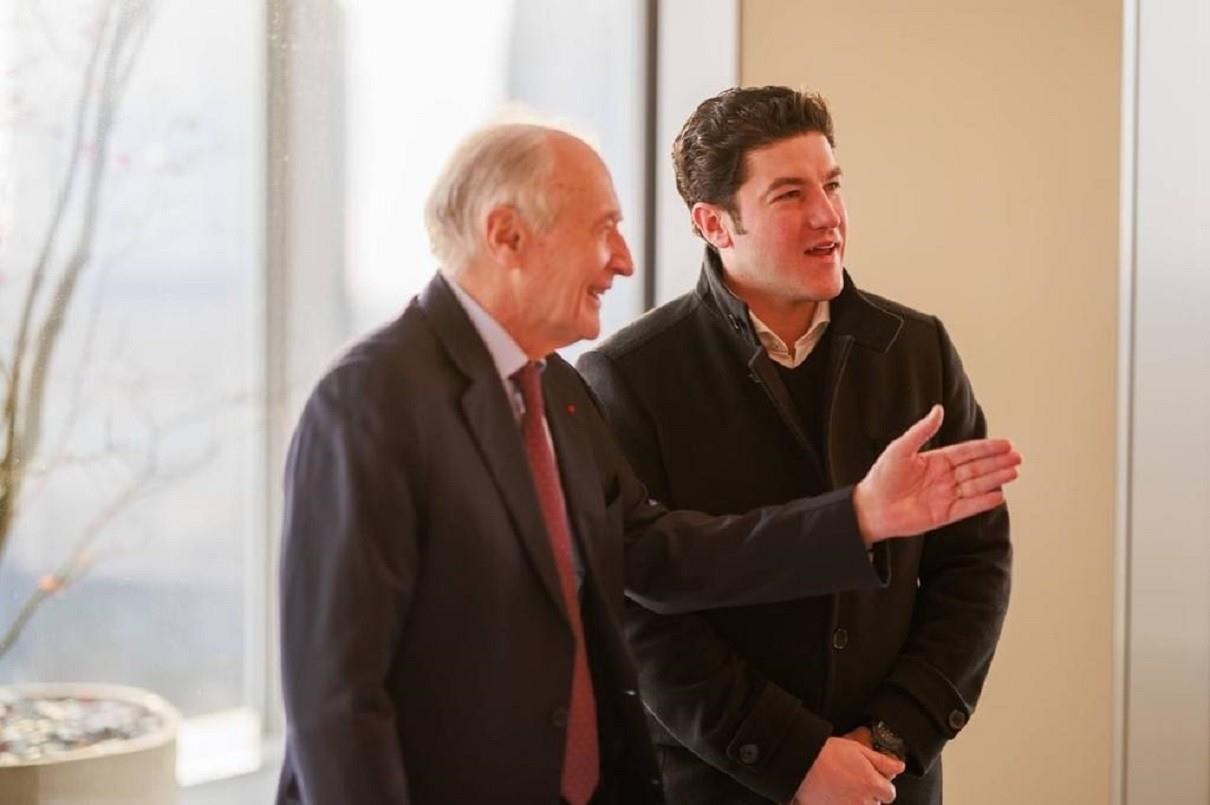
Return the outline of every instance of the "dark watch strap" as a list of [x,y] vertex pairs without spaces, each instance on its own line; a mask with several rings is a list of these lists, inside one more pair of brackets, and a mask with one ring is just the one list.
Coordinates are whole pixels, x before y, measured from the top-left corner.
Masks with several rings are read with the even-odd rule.
[[879,752],[896,758],[901,761],[906,761],[906,746],[904,741],[884,722],[880,720],[870,723],[871,739],[872,748]]

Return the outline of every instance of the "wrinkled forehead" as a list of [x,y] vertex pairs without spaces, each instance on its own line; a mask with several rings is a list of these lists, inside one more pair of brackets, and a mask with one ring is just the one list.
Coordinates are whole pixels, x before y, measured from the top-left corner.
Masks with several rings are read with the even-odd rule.
[[550,188],[553,200],[561,206],[568,205],[595,214],[618,209],[618,203],[614,186],[607,168],[598,154],[584,142],[569,135],[557,134],[552,136],[551,146],[553,155],[552,174],[550,178]]

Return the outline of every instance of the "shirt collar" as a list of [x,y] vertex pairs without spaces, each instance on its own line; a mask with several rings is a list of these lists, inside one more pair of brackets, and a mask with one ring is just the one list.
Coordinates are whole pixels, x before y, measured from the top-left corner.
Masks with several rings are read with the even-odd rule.
[[506,389],[511,388],[511,377],[529,362],[529,358],[504,327],[465,290],[460,285],[456,279],[451,278],[448,284],[486,346]]
[[750,309],[748,313],[756,334],[771,360],[787,368],[793,369],[802,364],[818,344],[831,321],[829,300],[824,300],[817,303],[810,323],[806,332],[790,347]]

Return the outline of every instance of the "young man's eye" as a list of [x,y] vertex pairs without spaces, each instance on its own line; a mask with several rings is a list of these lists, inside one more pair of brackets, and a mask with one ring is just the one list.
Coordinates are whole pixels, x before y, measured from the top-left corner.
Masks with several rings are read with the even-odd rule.
[[825,187],[828,192],[834,192],[840,189],[841,185],[839,181],[831,181],[826,184]]

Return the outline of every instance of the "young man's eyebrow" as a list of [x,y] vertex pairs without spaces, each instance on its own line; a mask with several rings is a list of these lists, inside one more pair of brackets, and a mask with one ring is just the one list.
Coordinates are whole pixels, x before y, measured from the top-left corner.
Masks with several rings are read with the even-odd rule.
[[[786,186],[801,186],[807,183],[802,177],[788,176],[784,176],[773,180],[761,196],[766,198],[779,189]],[[840,166],[834,166],[824,177],[825,181],[832,181],[842,176],[843,172]]]
[[799,177],[779,177],[771,182],[763,194],[766,198],[775,191],[787,185],[802,186],[807,182]]

